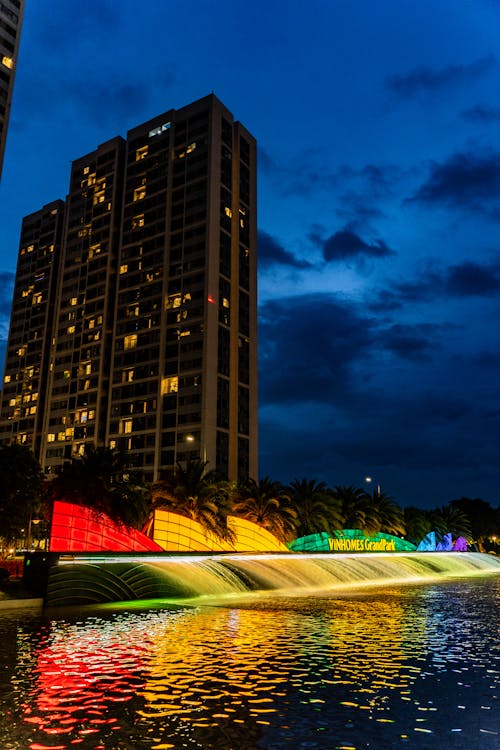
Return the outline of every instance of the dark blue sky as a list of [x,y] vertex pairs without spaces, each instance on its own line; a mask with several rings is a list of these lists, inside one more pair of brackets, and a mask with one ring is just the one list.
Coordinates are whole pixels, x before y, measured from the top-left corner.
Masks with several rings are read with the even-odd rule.
[[21,217],[66,194],[71,161],[162,111],[179,107],[213,91],[259,140],[260,473],[286,482],[304,477],[361,486],[369,474],[403,505],[437,506],[464,494],[498,504],[500,453],[500,2],[496,0],[268,0],[244,1],[195,0],[189,4],[160,0],[142,4],[129,0],[39,0],[27,4],[0,200],[1,251],[0,308],[4,351]]

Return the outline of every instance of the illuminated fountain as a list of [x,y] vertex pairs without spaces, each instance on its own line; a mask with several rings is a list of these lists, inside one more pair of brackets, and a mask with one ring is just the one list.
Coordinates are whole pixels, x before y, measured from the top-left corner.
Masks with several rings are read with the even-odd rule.
[[127,529],[78,506],[62,503],[55,507],[51,538],[48,582],[45,601],[49,606],[152,599],[211,601],[218,598],[238,597],[270,593],[289,596],[319,594],[347,588],[421,582],[439,579],[500,573],[500,559],[478,553],[434,552],[420,553],[409,547],[396,547],[396,538],[385,535],[369,538],[354,530],[337,532],[333,543],[317,537],[327,552],[314,553],[311,540],[298,544],[299,552],[290,551],[270,534],[247,521],[230,519],[235,535],[234,543],[221,542],[209,537],[198,523],[171,513],[157,512],[151,530],[152,538],[136,531],[127,536]]

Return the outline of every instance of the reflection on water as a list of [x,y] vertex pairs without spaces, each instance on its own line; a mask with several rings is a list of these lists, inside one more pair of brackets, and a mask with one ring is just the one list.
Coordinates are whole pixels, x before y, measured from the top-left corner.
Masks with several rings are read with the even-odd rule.
[[499,705],[500,673],[497,614],[500,597],[500,578],[490,578],[313,598],[259,598],[217,607],[178,608],[96,608],[65,613],[45,622],[34,615],[1,613],[0,634],[6,647],[0,658],[0,733],[3,749],[33,750],[82,748],[86,750],[188,748],[227,750],[279,750],[283,748],[380,749],[406,747],[422,750],[440,745],[455,749],[500,749]]

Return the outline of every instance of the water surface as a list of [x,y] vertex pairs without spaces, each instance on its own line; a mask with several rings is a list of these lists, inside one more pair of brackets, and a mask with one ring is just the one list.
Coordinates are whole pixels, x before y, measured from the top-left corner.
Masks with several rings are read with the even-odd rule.
[[305,748],[352,750],[408,747],[421,750],[439,747],[468,750],[500,750],[500,656],[498,634],[499,576],[426,584],[384,587],[308,597],[264,595],[217,600],[217,607],[199,603],[189,607],[155,603],[56,610],[44,616],[24,610],[0,612],[0,734],[3,748],[17,750],[56,748],[160,750],[164,748],[235,750],[272,750]]

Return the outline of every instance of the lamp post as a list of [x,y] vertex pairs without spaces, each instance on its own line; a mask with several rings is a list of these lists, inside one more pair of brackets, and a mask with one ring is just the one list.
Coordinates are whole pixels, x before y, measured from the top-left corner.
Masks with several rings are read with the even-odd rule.
[[[381,493],[381,487],[380,483],[377,482],[377,495],[380,499]],[[365,478],[365,482],[369,484],[371,484],[374,480],[372,477],[368,476],[366,477]]]
[[27,544],[27,548],[29,552],[31,548],[32,530],[32,525],[38,525],[41,521],[43,519],[41,519],[36,516],[34,517],[30,514],[29,522],[28,527]]

